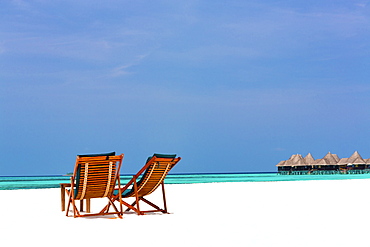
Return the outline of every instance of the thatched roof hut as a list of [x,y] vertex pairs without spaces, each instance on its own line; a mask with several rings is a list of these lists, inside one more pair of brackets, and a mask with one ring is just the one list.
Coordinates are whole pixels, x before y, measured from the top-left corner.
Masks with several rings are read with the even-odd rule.
[[314,164],[312,165],[329,165],[327,161],[323,158],[321,159],[316,160]]
[[292,161],[293,160],[286,160],[284,164],[284,166],[290,166],[290,167],[294,165]]
[[357,151],[355,151],[348,160],[348,164],[366,164],[366,163],[361,156]]
[[299,163],[299,161],[303,159],[302,155],[300,154],[294,154],[296,155],[292,155],[289,160],[291,160],[294,165]]
[[[340,165],[346,165],[350,170],[352,169],[359,170],[366,169],[367,161],[362,158],[360,154],[356,151],[346,160],[340,161]],[[347,164],[342,164],[345,163]]]
[[322,158],[326,161],[327,165],[338,165],[338,162],[336,158],[337,157],[339,156],[335,155],[334,155],[329,152]]
[[361,158],[358,158],[352,162],[352,164],[357,165],[365,165],[366,163],[366,161],[365,160]]
[[348,159],[350,158],[341,158],[338,162],[339,165],[347,165],[348,163]]
[[331,155],[335,158],[336,162],[339,162],[340,159],[337,154],[333,154]]
[[276,166],[281,168],[282,166],[286,167],[307,166],[311,166],[311,167],[319,165],[322,166],[340,166],[363,165],[370,165],[370,159],[363,159],[359,153],[356,151],[348,158],[339,158],[338,155],[328,152],[323,158],[315,160],[311,154],[312,153],[308,153],[304,158],[301,154],[294,154],[287,160],[280,161]]
[[310,165],[315,163],[315,160],[311,154],[312,153],[308,153],[304,158],[304,160],[305,164]]

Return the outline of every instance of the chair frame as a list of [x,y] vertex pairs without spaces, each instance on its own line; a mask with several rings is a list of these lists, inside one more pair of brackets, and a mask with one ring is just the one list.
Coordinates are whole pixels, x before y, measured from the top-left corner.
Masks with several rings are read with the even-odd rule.
[[[164,158],[153,156],[140,170],[137,174],[133,175],[132,179],[124,186],[122,187],[120,192],[113,198],[128,208],[124,211],[127,212],[131,210],[135,211],[139,215],[143,215],[146,213],[157,212],[168,213],[165,193],[164,180],[169,171],[181,160],[181,157],[173,158]],[[140,180],[139,183],[137,181],[141,175],[149,169],[151,165],[154,166],[162,163],[166,163],[167,165],[166,169],[157,183],[153,186],[149,192],[142,194],[140,192],[151,178],[153,174],[149,174],[144,180]],[[161,189],[163,201],[163,208],[161,208],[155,204],[144,197],[150,194],[156,190],[161,185]],[[133,186],[133,190],[126,196],[123,198],[135,197],[135,201],[131,204],[127,203],[123,199],[122,193],[129,189],[130,186]],[[139,203],[141,200],[153,208],[155,210],[141,210]]]
[[[73,214],[74,217],[99,216],[115,214],[120,218],[122,218],[122,204],[120,203],[119,209],[115,206],[114,201],[113,191],[115,190],[115,186],[118,185],[118,190],[120,191],[121,184],[120,183],[120,170],[124,154],[119,155],[105,156],[83,157],[77,156],[73,175],[71,178],[71,184],[70,189],[64,189],[68,196],[68,204],[66,212],[66,216],[69,216],[69,209],[72,204]],[[79,177],[79,179],[84,179],[82,188],[82,192],[80,195],[80,187],[77,191],[77,187],[76,180],[79,175],[78,167],[86,165],[105,165],[109,164],[110,168],[105,191],[102,196],[103,191],[97,190],[99,192],[89,193],[88,187],[89,189],[88,177],[91,173],[85,170],[85,174]],[[90,199],[95,198],[104,198],[105,196],[108,200],[108,204],[98,213],[90,213]],[[85,199],[87,203],[87,213],[81,215],[82,207],[82,201]],[[80,203],[80,210],[77,210],[76,203],[79,199]],[[115,173],[111,175],[113,163],[115,166]],[[113,206],[114,212],[109,212],[109,206]],[[92,173],[93,175],[99,174],[99,171],[94,174],[94,170]],[[77,198],[75,193],[77,192]],[[100,168],[98,166],[97,170]],[[92,183],[90,186],[92,187]]]

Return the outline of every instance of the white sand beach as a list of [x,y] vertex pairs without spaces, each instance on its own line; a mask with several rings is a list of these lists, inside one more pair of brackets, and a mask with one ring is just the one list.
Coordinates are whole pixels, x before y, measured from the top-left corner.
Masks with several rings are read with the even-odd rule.
[[[134,214],[125,214],[123,219],[110,219],[113,217],[74,218],[66,216],[60,209],[60,189],[51,189],[0,191],[1,201],[0,207],[1,215],[0,231],[1,241],[9,246],[28,246],[33,243],[39,246],[59,246],[63,245],[84,246],[105,246],[109,244],[118,246],[227,246],[369,246],[368,234],[370,221],[368,210],[370,203],[370,179],[358,180],[271,182],[193,184],[166,185],[166,191],[168,207],[171,214],[156,214],[141,216]],[[99,210],[104,201],[94,199],[92,203],[92,211]],[[151,196],[153,201],[159,202],[162,195],[158,191]]]

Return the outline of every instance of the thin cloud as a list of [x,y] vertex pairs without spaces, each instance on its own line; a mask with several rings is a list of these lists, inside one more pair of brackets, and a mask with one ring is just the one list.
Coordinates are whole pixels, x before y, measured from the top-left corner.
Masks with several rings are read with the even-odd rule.
[[110,76],[115,77],[117,77],[129,74],[131,73],[127,70],[135,64],[128,64],[130,65],[125,65],[119,66],[115,68],[113,68],[111,73]]
[[112,69],[109,75],[109,76],[114,77],[115,77],[123,76],[134,73],[129,71],[130,69],[131,68],[140,64],[140,62],[148,56],[150,55],[148,54],[145,54],[141,55],[137,55],[135,59],[130,63],[118,66]]

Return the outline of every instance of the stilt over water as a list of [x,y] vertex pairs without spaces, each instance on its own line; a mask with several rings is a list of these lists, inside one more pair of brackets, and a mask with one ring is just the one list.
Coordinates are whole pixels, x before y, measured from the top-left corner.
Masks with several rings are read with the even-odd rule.
[[315,160],[310,152],[304,157],[300,154],[294,154],[287,160],[280,161],[276,166],[278,167],[278,174],[283,175],[315,175],[338,174],[361,174],[370,173],[370,159],[363,159],[359,153],[356,151],[348,158],[344,158],[340,159],[337,155],[329,152],[321,159]]

